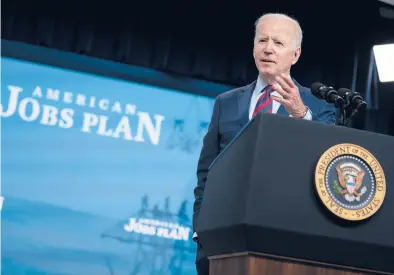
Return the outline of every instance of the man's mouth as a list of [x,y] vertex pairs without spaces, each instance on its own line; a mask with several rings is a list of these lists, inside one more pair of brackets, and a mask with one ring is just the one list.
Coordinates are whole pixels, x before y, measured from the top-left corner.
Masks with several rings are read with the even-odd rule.
[[268,63],[276,63],[274,61],[266,59],[261,59],[261,62]]

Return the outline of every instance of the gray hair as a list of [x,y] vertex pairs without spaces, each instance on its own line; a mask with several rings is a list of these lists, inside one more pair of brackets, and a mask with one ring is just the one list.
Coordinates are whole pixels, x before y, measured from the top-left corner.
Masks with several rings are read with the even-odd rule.
[[255,38],[253,39],[256,39],[256,36],[258,27],[263,20],[265,19],[272,18],[283,19],[291,21],[296,27],[296,36],[295,47],[301,47],[303,37],[303,33],[299,23],[297,20],[285,14],[279,13],[267,13],[258,18],[255,23]]

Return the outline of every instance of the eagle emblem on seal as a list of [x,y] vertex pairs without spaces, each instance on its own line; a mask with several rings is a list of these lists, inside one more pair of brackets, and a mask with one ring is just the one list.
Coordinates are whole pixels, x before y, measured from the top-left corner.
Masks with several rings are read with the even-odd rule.
[[362,195],[367,191],[366,186],[362,187],[364,175],[365,175],[365,171],[361,167],[354,163],[349,162],[343,163],[336,166],[336,170],[338,176],[339,186],[337,181],[334,181],[334,190],[339,194],[343,196],[348,202],[359,201]]

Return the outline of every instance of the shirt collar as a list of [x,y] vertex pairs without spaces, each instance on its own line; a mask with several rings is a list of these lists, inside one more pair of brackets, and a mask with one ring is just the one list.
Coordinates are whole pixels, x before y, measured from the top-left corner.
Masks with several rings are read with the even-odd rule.
[[257,79],[256,85],[254,90],[254,94],[258,95],[259,94],[261,93],[263,89],[267,86],[267,83],[263,80],[261,76],[259,75]]
[[[254,92],[254,94],[258,94],[262,92],[261,91],[268,85],[268,83],[264,81],[262,77],[259,74],[258,76]],[[290,74],[289,76],[291,77]]]

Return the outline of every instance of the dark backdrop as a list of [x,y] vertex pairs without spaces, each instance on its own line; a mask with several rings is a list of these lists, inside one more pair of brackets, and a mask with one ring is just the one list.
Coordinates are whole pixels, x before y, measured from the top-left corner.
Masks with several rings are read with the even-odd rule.
[[291,74],[302,84],[309,87],[312,82],[319,81],[337,88],[346,87],[354,89],[364,95],[369,105],[368,111],[357,119],[354,127],[382,133],[394,135],[394,83],[379,84],[371,50],[374,44],[394,42],[394,20],[382,18],[379,13],[379,8],[389,6],[374,0],[353,1],[349,0],[303,1],[288,0],[264,1],[247,0],[234,2],[217,0],[189,1],[158,1],[148,0],[136,1],[114,0],[109,1],[73,0],[2,0],[2,38],[101,58],[156,69],[174,74],[202,79],[236,86],[243,85],[255,80],[257,73],[253,62],[252,51],[255,20],[264,12],[283,12],[293,16],[299,20],[304,32],[302,57]]

